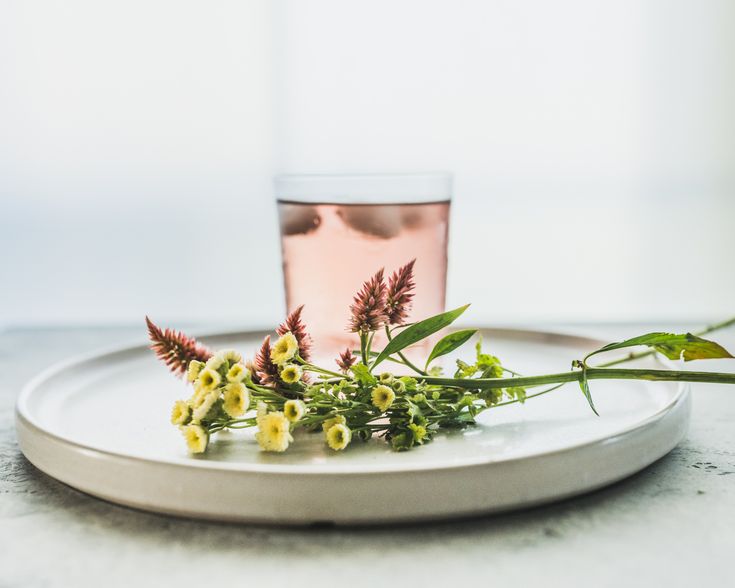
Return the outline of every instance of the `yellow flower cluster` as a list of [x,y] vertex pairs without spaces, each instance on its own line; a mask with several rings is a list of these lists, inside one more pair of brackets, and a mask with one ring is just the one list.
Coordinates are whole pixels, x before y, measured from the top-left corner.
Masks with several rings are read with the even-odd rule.
[[171,415],[171,423],[179,427],[191,453],[201,453],[206,449],[209,439],[208,425],[215,421],[241,417],[247,410],[250,403],[250,393],[244,382],[250,378],[249,370],[242,364],[242,356],[234,350],[225,350],[215,354],[205,363],[196,360],[189,363],[187,370],[187,380],[193,384],[194,392],[188,400],[178,400],[174,405]]
[[301,381],[304,374],[303,368],[298,362],[302,361],[299,355],[299,345],[297,337],[289,331],[284,333],[270,348],[270,360],[278,368],[278,375],[281,382],[288,385],[296,385]]
[[[206,362],[191,361],[187,367],[186,378],[193,386],[193,393],[189,400],[177,400],[171,411],[171,423],[179,427],[191,453],[203,453],[207,448],[211,432],[227,427],[230,420],[242,417],[251,406],[251,393],[258,395],[264,390],[253,382],[240,354],[234,351],[219,351]],[[284,452],[293,441],[292,431],[308,414],[307,403],[301,398],[286,400],[273,406],[272,400],[258,402],[257,409],[255,439],[262,450],[270,452]],[[272,362],[278,366],[280,385],[286,384],[293,391],[297,392],[302,389],[295,387],[303,380],[304,368],[299,357],[298,339],[288,331],[276,341],[270,350]],[[328,417],[322,424],[325,441],[330,448],[336,451],[344,450],[352,441],[352,432],[342,414]],[[396,396],[388,385],[380,385],[373,393],[373,403],[388,408]],[[388,377],[382,377],[382,381],[390,383]]]
[[262,401],[258,403],[256,420],[258,429],[254,437],[263,451],[278,452],[284,452],[293,440],[291,433],[291,425],[302,419],[306,413],[307,409],[306,405],[302,400],[292,399],[284,403],[283,411],[268,411],[267,405]]

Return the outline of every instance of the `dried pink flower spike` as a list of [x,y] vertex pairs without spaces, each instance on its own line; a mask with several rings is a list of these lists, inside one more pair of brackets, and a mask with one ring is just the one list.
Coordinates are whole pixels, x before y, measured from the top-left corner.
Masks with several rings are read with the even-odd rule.
[[349,347],[343,352],[340,354],[339,358],[335,360],[337,364],[343,373],[347,373],[351,367],[355,364],[356,358]]
[[305,361],[309,361],[312,342],[311,336],[307,332],[305,326],[300,318],[305,305],[301,305],[290,313],[282,324],[276,329],[276,333],[281,337],[288,332],[291,332],[297,340],[299,348],[299,355]]
[[377,330],[388,321],[385,311],[387,292],[383,277],[385,270],[381,268],[371,279],[364,283],[361,290],[355,295],[353,303],[350,307],[351,315],[349,330],[353,332],[365,333]]
[[277,383],[278,375],[278,371],[277,367],[272,361],[270,356],[271,352],[270,335],[266,336],[260,349],[255,358],[255,363],[257,370],[257,375],[261,383],[265,385],[272,385]]
[[386,304],[386,312],[389,324],[394,325],[398,325],[403,324],[408,316],[414,294],[415,283],[414,282],[413,270],[416,259],[414,259],[392,274],[388,286]]
[[163,330],[152,322],[150,317],[145,317],[152,349],[160,360],[164,362],[174,374],[180,377],[186,372],[189,362],[196,360],[205,362],[212,356],[212,352],[200,344],[193,338],[189,337],[181,332],[168,329]]

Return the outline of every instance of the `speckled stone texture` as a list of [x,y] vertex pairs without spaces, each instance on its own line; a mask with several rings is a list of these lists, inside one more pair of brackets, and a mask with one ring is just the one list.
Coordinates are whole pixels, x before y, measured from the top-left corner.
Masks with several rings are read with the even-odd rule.
[[[512,514],[435,524],[361,529],[295,529],[240,526],[182,520],[138,512],[90,498],[40,473],[24,459],[16,444],[13,420],[14,401],[24,382],[51,363],[74,354],[118,343],[141,341],[140,329],[68,329],[60,330],[11,330],[0,334],[0,552],[0,587],[87,586],[209,585],[227,583],[245,586],[439,586],[443,585],[512,586],[670,586],[726,586],[735,583],[735,387],[695,385],[691,431],[685,441],[669,455],[633,477],[601,491],[553,505]],[[685,330],[692,325],[634,325],[564,328],[611,340],[665,327]],[[698,364],[706,369],[735,370],[735,361]],[[735,331],[718,334],[717,339],[735,349]]]

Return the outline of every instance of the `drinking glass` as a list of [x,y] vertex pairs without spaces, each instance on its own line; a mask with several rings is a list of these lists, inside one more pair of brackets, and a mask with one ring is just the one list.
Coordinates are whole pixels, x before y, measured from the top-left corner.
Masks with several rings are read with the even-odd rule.
[[446,287],[448,226],[453,176],[446,173],[421,174],[319,175],[283,175],[275,177],[275,188],[280,224],[282,254],[287,308],[289,312],[304,303],[303,319],[314,340],[316,357],[327,359],[348,347],[354,348],[359,339],[348,331],[349,307],[363,282],[381,268],[385,269],[386,281],[393,271],[415,258],[415,295],[408,321],[419,320],[444,311]]

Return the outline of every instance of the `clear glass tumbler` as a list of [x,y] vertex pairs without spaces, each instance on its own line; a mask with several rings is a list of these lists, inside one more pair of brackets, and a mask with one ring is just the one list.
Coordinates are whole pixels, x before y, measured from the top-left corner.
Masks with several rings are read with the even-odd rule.
[[446,287],[448,227],[453,176],[445,173],[421,174],[341,175],[281,175],[274,179],[279,214],[287,311],[304,304],[303,319],[314,339],[316,356],[327,360],[358,341],[357,336],[348,332],[349,306],[364,281],[381,268],[385,268],[386,280],[393,271],[415,258],[416,293],[408,321],[419,319],[444,311]]

